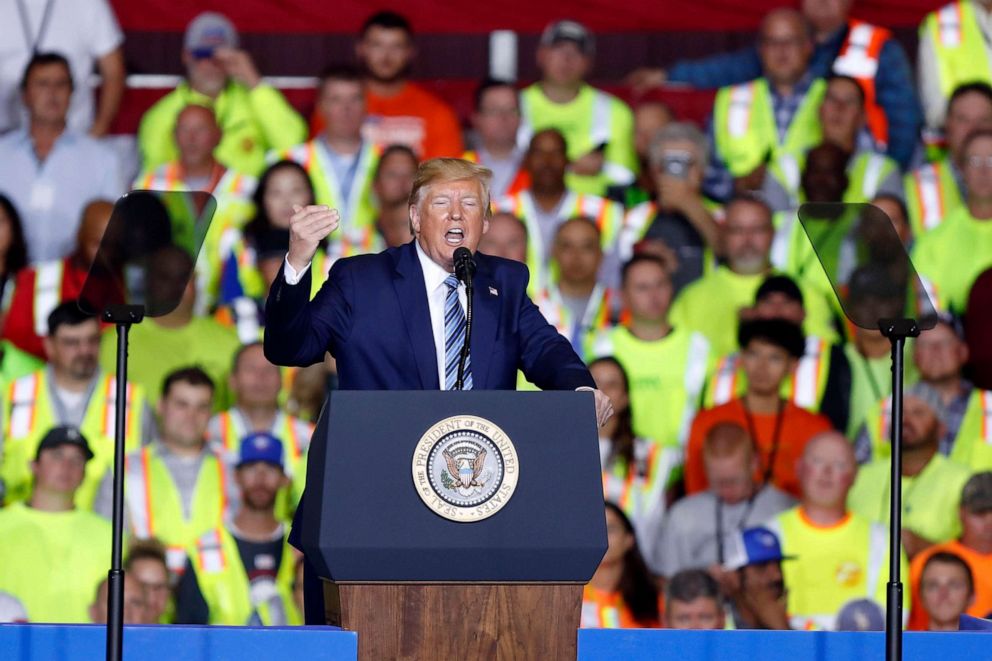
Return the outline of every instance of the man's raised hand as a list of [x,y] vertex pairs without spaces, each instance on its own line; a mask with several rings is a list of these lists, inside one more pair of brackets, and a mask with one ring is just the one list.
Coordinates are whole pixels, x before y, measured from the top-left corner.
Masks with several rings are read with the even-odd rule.
[[293,205],[294,213],[290,220],[290,230],[289,249],[287,257],[289,264],[298,272],[306,268],[313,258],[321,242],[340,225],[340,216],[339,212],[324,205],[309,205],[304,207]]

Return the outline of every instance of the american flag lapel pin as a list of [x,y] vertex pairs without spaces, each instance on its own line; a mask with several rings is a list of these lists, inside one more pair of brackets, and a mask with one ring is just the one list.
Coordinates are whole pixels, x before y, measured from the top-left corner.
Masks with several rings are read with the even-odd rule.
[[490,295],[494,296],[498,296],[498,291],[495,287],[491,286],[488,287],[489,293]]

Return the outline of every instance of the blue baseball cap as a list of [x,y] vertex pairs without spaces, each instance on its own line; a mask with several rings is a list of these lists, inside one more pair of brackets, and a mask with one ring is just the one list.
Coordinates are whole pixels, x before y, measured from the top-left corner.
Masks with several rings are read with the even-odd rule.
[[256,462],[264,462],[284,468],[283,451],[283,445],[279,438],[267,432],[256,432],[244,437],[241,443],[237,467]]
[[762,527],[753,527],[736,534],[729,539],[726,548],[726,559],[723,567],[729,570],[739,569],[747,566],[792,559],[795,557],[783,555],[780,543],[776,534],[768,528]]

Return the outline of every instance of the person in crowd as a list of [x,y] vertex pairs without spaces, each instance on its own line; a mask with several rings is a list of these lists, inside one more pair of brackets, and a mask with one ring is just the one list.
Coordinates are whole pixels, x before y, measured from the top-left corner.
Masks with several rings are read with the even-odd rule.
[[413,237],[410,227],[409,214],[409,196],[417,169],[418,161],[413,151],[408,147],[401,145],[391,145],[383,150],[379,160],[372,186],[377,212],[377,216],[374,223],[383,244],[387,247],[397,247],[409,242]]
[[567,146],[563,134],[556,129],[550,128],[537,131],[531,139],[523,164],[530,177],[531,187],[495,201],[495,211],[511,213],[525,222],[528,232],[528,265],[532,282],[539,291],[550,279],[550,261],[554,235],[559,225],[568,219],[580,216],[593,218],[600,230],[600,237],[605,257],[600,273],[606,285],[616,284],[609,279],[616,264],[613,258],[617,236],[624,222],[622,206],[600,196],[576,192],[566,186]]
[[535,302],[547,320],[565,336],[579,355],[587,354],[596,334],[611,325],[615,320],[618,304],[615,291],[599,281],[597,277],[603,259],[600,232],[594,220],[586,217],[577,217],[560,224],[555,233],[551,254],[554,274],[551,281],[535,298]]
[[[151,404],[157,404],[165,377],[172,371],[191,364],[200,366],[218,386],[214,403],[220,411],[229,400],[226,385],[227,375],[233,356],[240,344],[236,331],[209,317],[194,315],[196,297],[195,284],[191,279],[181,291],[177,307],[169,313],[151,318],[131,328],[129,335],[130,356],[128,369],[129,381],[143,387]],[[170,300],[174,294],[166,289],[174,286],[175,273],[192,273],[192,258],[184,251],[176,247],[148,265],[147,280],[152,300]],[[99,359],[102,368],[109,372],[116,369],[116,333],[111,329],[101,335]]]
[[[743,311],[754,303],[757,291],[766,278],[781,273],[771,265],[771,250],[775,233],[772,210],[764,200],[754,194],[744,194],[731,199],[725,208],[725,218],[719,229],[724,263],[713,268],[682,290],[672,306],[671,317],[675,325],[689,328],[703,334],[710,343],[715,356],[724,356],[737,348],[736,328]],[[824,295],[803,280],[795,280],[801,292],[806,314],[801,322],[805,331],[829,342],[838,339],[832,327],[831,310]]]
[[665,610],[664,617],[666,626],[671,629],[700,630],[717,630],[725,628],[725,613],[722,602],[723,598],[716,580],[705,571],[697,569],[688,569],[675,574],[665,585]]
[[[152,624],[149,614],[149,608],[144,591],[136,578],[125,572],[123,577],[124,587],[123,611],[122,618],[124,624]],[[94,600],[88,609],[89,621],[95,624],[107,625],[108,621],[108,608],[109,578],[104,578],[97,587]]]
[[[851,369],[842,345],[816,335],[806,335],[804,355],[797,361],[794,371],[784,383],[782,394],[798,406],[822,414],[827,417],[836,429],[846,428],[850,405]],[[752,309],[741,309],[741,316],[748,319],[784,319],[800,327],[807,319],[804,293],[794,280],[784,275],[769,275],[758,288]],[[726,403],[746,390],[747,382],[740,351],[735,351],[718,359],[710,380],[705,399],[706,406],[710,407]],[[721,290],[714,288],[711,293],[715,296]]]
[[241,347],[235,355],[229,379],[230,390],[234,398],[234,406],[215,415],[208,424],[208,437],[218,454],[227,458],[229,465],[237,462],[238,443],[250,433],[268,433],[281,441],[280,447],[287,452],[282,461],[286,473],[293,481],[293,491],[281,493],[278,511],[279,516],[291,513],[302,492],[305,479],[306,456],[314,426],[310,423],[288,414],[281,409],[279,401],[283,383],[280,369],[265,358],[262,343],[255,341]]
[[674,286],[662,260],[650,255],[636,255],[623,265],[621,277],[621,296],[623,307],[629,314],[628,321],[600,333],[594,341],[590,357],[613,356],[622,364],[630,379],[630,402],[633,413],[633,429],[635,434],[663,445],[679,447],[684,445],[691,420],[697,410],[711,363],[709,345],[703,336],[684,327],[671,325],[668,315]]
[[[848,602],[868,598],[878,604],[885,604],[888,573],[888,534],[884,525],[873,523],[848,509],[846,502],[857,468],[850,442],[839,432],[829,431],[815,436],[807,443],[796,468],[802,492],[799,505],[774,517],[765,526],[778,537],[784,554],[796,557],[782,566],[787,594],[787,607],[791,628],[799,630],[819,629],[836,630],[838,615]],[[902,572],[907,571],[905,555],[901,555]]]
[[362,26],[355,48],[356,56],[365,77],[365,93],[368,118],[363,133],[370,142],[381,145],[403,144],[411,148],[421,160],[439,157],[457,157],[464,152],[460,123],[455,113],[446,102],[408,79],[416,50],[412,28],[405,16],[389,11],[380,11],[370,16]]
[[728,580],[723,583],[731,586],[727,591],[735,629],[789,630],[790,626],[787,608],[787,597],[781,562],[793,559],[783,554],[778,538],[770,529],[759,526],[740,530],[732,536],[728,544],[731,548],[722,567]]
[[920,237],[914,246],[913,263],[920,274],[926,279],[931,300],[940,308],[963,315],[972,284],[978,275],[992,265],[992,235],[988,230],[992,216],[992,128],[974,131],[963,142],[960,164],[966,192],[963,205],[949,213],[941,225]]
[[963,205],[966,187],[963,174],[965,165],[963,150],[966,139],[976,130],[992,128],[992,86],[987,82],[969,82],[955,88],[948,99],[944,131],[946,154],[934,162],[921,165],[906,175],[904,183],[910,223],[914,236],[918,238],[941,224],[950,214]]
[[19,271],[13,283],[13,290],[2,332],[2,337],[23,351],[43,360],[47,357],[44,345],[44,339],[48,333],[48,316],[61,303],[78,299],[82,293],[88,273],[99,252],[100,243],[112,216],[114,205],[107,200],[93,200],[84,207],[73,251],[66,257],[42,262]]
[[742,362],[748,385],[743,395],[721,405],[701,411],[693,421],[686,450],[685,482],[687,494],[697,493],[710,487],[703,458],[704,442],[711,428],[720,422],[733,422],[745,428],[756,448],[758,469],[754,475],[759,485],[771,484],[794,496],[800,495],[800,485],[795,464],[811,438],[832,428],[829,419],[799,407],[781,395],[783,381],[794,371],[796,362],[803,356],[805,341],[798,325],[785,320],[773,318],[745,321],[740,324],[738,335]]
[[963,559],[969,568],[973,579],[973,598],[967,607],[966,613],[975,617],[985,618],[992,614],[992,472],[981,472],[971,476],[961,492],[961,504],[958,514],[962,531],[960,538],[932,546],[917,554],[911,563],[908,583],[911,593],[912,610],[907,628],[914,630],[927,630],[930,625],[930,616],[922,606],[921,580],[923,569],[930,557],[939,553],[949,553]]
[[59,426],[50,428],[37,445],[37,451],[32,463],[33,485],[27,502],[17,502],[0,509],[0,538],[6,541],[0,545],[0,590],[20,599],[31,622],[83,623],[89,620],[88,609],[99,582],[105,577],[112,531],[109,521],[75,504],[75,494],[83,479],[86,463],[94,457],[85,437],[75,427]]
[[709,489],[680,499],[672,505],[665,519],[659,542],[649,560],[662,576],[671,577],[684,569],[706,569],[729,562],[730,554],[726,540],[736,532],[756,525],[793,506],[796,500],[771,484],[762,484],[754,478],[759,464],[751,439],[743,426],[730,422],[721,422],[710,428],[703,445],[703,460]]
[[[916,148],[921,115],[908,57],[890,30],[850,17],[853,0],[826,2],[819,0],[803,0],[798,6],[812,30],[815,46],[810,62],[810,72],[817,77],[826,77],[831,73],[850,76],[858,80],[865,91],[869,125],[879,150],[883,150],[904,168],[909,165]],[[761,52],[762,40],[757,44],[738,51],[716,55],[696,61],[678,61],[669,70],[653,69],[638,69],[627,79],[638,89],[650,88],[666,82],[689,84],[698,88],[714,88],[746,82],[760,77],[763,72]]]
[[[216,454],[205,439],[215,394],[214,381],[198,366],[171,371],[163,381],[162,397],[158,404],[159,429],[154,441],[127,456],[125,478],[128,488],[125,493],[125,519],[131,533],[138,539],[158,538],[167,548],[167,564],[173,575],[181,575],[186,561],[186,548],[207,531],[218,526],[237,504],[236,489],[223,459]],[[101,484],[94,507],[95,511],[109,518],[112,511],[112,481],[109,474]]]
[[142,118],[138,130],[138,145],[142,162],[142,170],[147,171],[176,160],[178,151],[174,136],[174,127],[179,113],[190,104],[201,105],[214,109],[222,134],[214,155],[220,163],[239,172],[255,176],[263,169],[266,151],[273,149],[286,148],[304,141],[307,125],[277,89],[263,81],[249,54],[239,47],[239,34],[228,18],[215,12],[202,12],[188,24],[183,40],[182,62],[186,78],[171,92],[151,106]]
[[474,111],[471,120],[477,141],[475,148],[464,153],[463,158],[484,166],[493,171],[492,196],[496,200],[529,187],[529,176],[522,166],[526,148],[517,145],[517,135],[521,125],[520,101],[516,87],[510,82],[486,78],[476,90]]
[[[80,430],[89,439],[94,458],[87,463],[84,480],[76,489],[75,500],[78,507],[89,509],[101,480],[113,464],[116,399],[116,379],[113,372],[101,370],[98,361],[100,324],[97,318],[82,311],[75,300],[62,303],[52,311],[47,320],[48,332],[44,342],[48,362],[46,366],[11,383],[4,392],[2,426],[4,433],[3,455],[0,473],[6,492],[5,499],[7,503],[25,500],[31,492],[31,464],[40,442],[49,429],[55,426],[69,426]],[[154,419],[142,387],[129,382],[127,389],[127,425],[125,431],[125,447],[134,451],[149,438],[154,428]]]
[[[486,254],[513,260],[525,264],[527,260],[528,233],[526,224],[513,214],[508,212],[495,212],[490,220],[490,226],[489,230],[480,242],[479,250]],[[534,285],[530,284],[529,291],[534,289]]]
[[630,520],[637,534],[641,554],[657,574],[652,558],[659,556],[667,557],[664,551],[656,554],[655,549],[660,537],[660,529],[682,459],[681,449],[662,445],[651,440],[636,436],[633,432],[629,382],[623,366],[613,357],[607,356],[590,361],[589,368],[598,388],[609,397],[614,406],[615,414],[600,430],[600,451],[605,499],[621,508]]
[[631,209],[643,203],[656,199],[658,193],[656,178],[650,164],[650,149],[658,134],[667,126],[676,121],[674,113],[670,107],[661,101],[655,100],[646,100],[641,102],[633,109],[634,125],[634,146],[638,164],[637,177],[633,183],[628,185],[619,184],[608,187],[607,197],[621,203],[626,209]]
[[992,3],[988,0],[962,0],[948,3],[926,15],[919,27],[918,56],[917,62],[919,91],[927,127],[933,131],[945,127],[945,112],[948,100],[958,86],[966,83],[979,82],[992,85],[992,73],[988,65],[992,52],[988,44],[992,31],[989,20],[992,15]]
[[940,552],[930,555],[923,566],[920,579],[920,606],[929,618],[928,631],[958,631],[961,614],[965,614],[974,600],[974,578],[968,564],[959,556],[946,552]]
[[14,290],[14,283],[20,271],[27,266],[27,249],[21,217],[10,198],[0,193],[0,296],[9,299],[9,293]]
[[318,82],[316,108],[324,123],[323,132],[309,141],[286,150],[277,152],[270,160],[292,160],[302,165],[309,175],[314,190],[316,203],[338,209],[342,218],[341,232],[332,243],[331,250],[338,257],[372,251],[375,234],[374,222],[376,213],[373,197],[373,182],[381,150],[378,144],[362,137],[362,126],[366,119],[366,101],[365,88],[359,70],[346,66],[333,66],[324,71]]
[[[0,134],[22,126],[23,113],[18,92],[18,85],[25,67],[34,55],[41,52],[59,52],[66,57],[73,75],[73,87],[78,91],[72,98],[67,117],[68,129],[98,137],[107,134],[118,111],[125,88],[125,65],[122,46],[123,36],[110,3],[106,0],[81,0],[67,3],[17,2],[0,6],[0,43],[5,44],[4,57],[0,59]],[[100,74],[100,95],[95,95],[90,81],[94,68]]]
[[654,182],[655,198],[637,205],[626,214],[619,244],[620,259],[628,259],[633,252],[635,243],[645,239],[661,241],[676,254],[677,266],[673,276],[677,293],[709,269],[714,253],[719,251],[717,218],[722,220],[723,214],[718,205],[703,195],[702,188],[708,143],[705,136],[692,123],[676,122],[667,125],[654,136],[649,147],[649,171]]
[[[970,476],[969,469],[949,459],[937,451],[946,426],[946,411],[939,392],[925,383],[918,383],[905,391],[902,420],[902,540],[907,555],[911,558],[928,546],[955,538],[961,533],[957,515],[962,488]],[[848,508],[869,520],[888,525],[891,460],[886,456],[861,467],[848,497]]]
[[21,98],[28,111],[29,123],[0,137],[0,192],[11,200],[21,216],[30,263],[34,264],[63,258],[71,252],[85,205],[95,199],[116,199],[125,189],[118,157],[111,149],[93,138],[67,127],[67,113],[74,90],[69,61],[58,53],[36,53],[25,67],[21,81]]
[[202,243],[196,265],[197,299],[197,314],[204,314],[215,307],[219,294],[224,248],[255,213],[250,196],[258,184],[254,177],[224,166],[217,160],[214,154],[222,139],[222,133],[212,110],[205,106],[194,104],[185,107],[177,115],[174,128],[174,135],[178,153],[176,160],[164,164],[140,176],[133,185],[135,189],[174,193],[182,191],[200,191],[212,194],[217,205]]
[[276,494],[290,482],[285,470],[286,453],[279,439],[268,432],[247,434],[241,441],[234,475],[241,497],[238,512],[229,524],[207,530],[189,546],[187,564],[177,587],[176,622],[183,624],[206,624],[276,626],[300,624],[300,615],[293,602],[291,585],[294,577],[295,557],[287,542],[287,528],[275,515]]
[[166,558],[166,549],[158,540],[152,539],[132,540],[128,545],[127,554],[123,569],[126,575],[134,577],[144,594],[146,624],[165,624],[170,622],[174,607],[169,573]]
[[822,130],[817,114],[826,86],[810,69],[813,46],[808,21],[795,9],[781,8],[770,11],[764,18],[759,29],[759,50],[762,74],[752,81],[723,87],[717,92],[710,127],[713,148],[710,179],[707,187],[715,196],[726,197],[731,189],[731,178],[741,178],[768,162],[767,176],[775,177],[788,192],[799,188],[797,163],[805,151],[820,142]]
[[[942,411],[942,427],[944,431],[939,440],[937,451],[959,464],[977,471],[992,468],[992,451],[986,451],[983,446],[991,440],[983,422],[987,402],[992,403],[992,396],[984,390],[976,388],[962,373],[970,357],[960,322],[950,315],[939,315],[932,328],[923,331],[912,345],[913,361],[921,382],[939,394],[938,408]],[[856,455],[860,464],[888,456],[890,400],[886,399],[876,404],[869,412],[855,441]]]
[[908,206],[906,202],[901,196],[885,193],[879,193],[869,202],[886,215],[892,223],[899,238],[907,252],[911,252],[915,238],[909,222]]
[[606,501],[607,550],[589,583],[584,587],[580,626],[584,628],[654,628],[660,625],[659,595],[638,547],[633,525],[618,505]]
[[523,121],[519,139],[522,146],[526,146],[534,134],[547,128],[554,128],[561,132],[568,148],[567,155],[570,164],[569,187],[577,191],[605,196],[608,185],[627,185],[634,182],[637,172],[637,164],[633,144],[633,117],[629,107],[621,100],[588,84],[586,78],[592,67],[595,53],[595,39],[587,27],[572,20],[559,20],[548,25],[541,36],[536,57],[541,79],[521,91],[520,100]]

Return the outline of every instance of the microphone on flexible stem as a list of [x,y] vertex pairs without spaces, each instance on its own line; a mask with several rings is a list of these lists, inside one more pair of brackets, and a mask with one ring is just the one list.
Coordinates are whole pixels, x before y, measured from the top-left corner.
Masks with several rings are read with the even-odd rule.
[[466,285],[466,329],[464,343],[460,352],[455,389],[462,390],[464,383],[464,369],[469,356],[473,314],[472,309],[473,288],[472,279],[477,268],[471,251],[464,247],[459,247],[454,252],[453,259],[455,276]]

